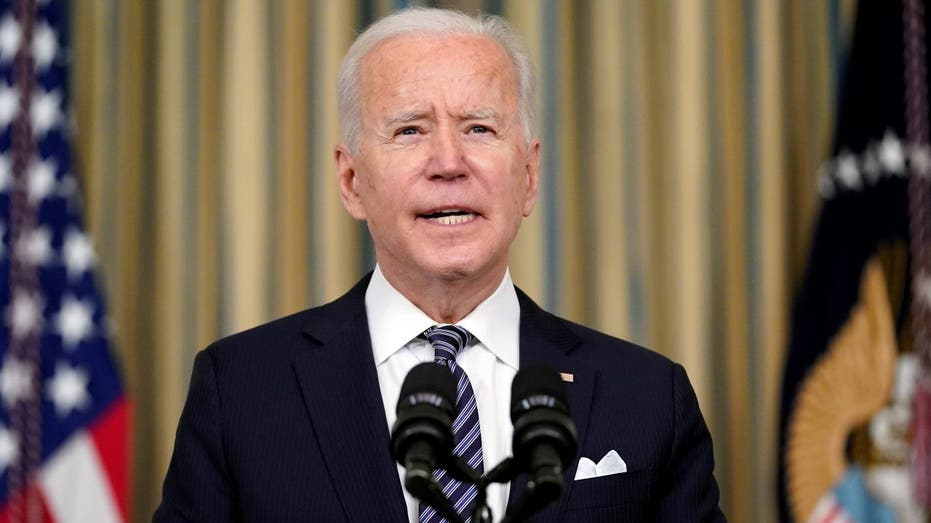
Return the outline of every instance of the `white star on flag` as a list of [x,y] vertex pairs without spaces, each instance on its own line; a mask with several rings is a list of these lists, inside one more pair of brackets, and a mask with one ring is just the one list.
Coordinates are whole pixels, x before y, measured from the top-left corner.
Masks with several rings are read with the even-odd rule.
[[91,400],[87,390],[89,378],[86,372],[77,368],[73,368],[66,363],[61,361],[57,364],[54,376],[46,382],[48,394],[55,406],[56,412],[61,419],[67,416],[74,410],[87,408]]
[[0,61],[7,62],[13,60],[20,46],[21,32],[20,26],[12,15],[7,15],[0,23]]
[[20,259],[37,266],[43,266],[47,264],[52,257],[53,251],[51,244],[51,231],[45,226],[41,226],[28,232],[21,238],[16,247],[16,254]]
[[5,127],[9,126],[14,120],[18,112],[19,102],[19,92],[16,88],[9,85],[4,84],[0,86],[0,126]]
[[34,134],[38,136],[42,136],[59,123],[62,117],[61,106],[62,96],[57,89],[50,92],[38,91],[33,94],[31,112],[31,121]]
[[8,320],[13,336],[17,338],[21,338],[33,331],[38,331],[41,325],[42,311],[42,304],[40,298],[36,295],[23,292],[19,292],[14,295],[8,310]]
[[0,425],[0,474],[2,474],[7,468],[18,460],[19,452],[17,439],[14,433],[4,426]]
[[29,398],[32,393],[32,372],[29,364],[8,354],[4,361],[2,369],[0,369],[0,394],[8,408],[20,401]]
[[48,161],[39,161],[34,163],[29,170],[28,191],[29,198],[32,203],[38,203],[52,193],[55,186],[55,166]]
[[79,343],[90,335],[93,329],[92,304],[86,301],[79,300],[70,295],[65,295],[62,299],[62,305],[54,320],[56,330],[61,335],[64,348],[72,351]]
[[860,174],[856,158],[852,153],[846,151],[841,153],[837,160],[837,175],[839,179],[845,187],[858,190],[861,186]]
[[58,48],[55,32],[47,23],[43,23],[36,28],[33,41],[33,56],[39,69],[45,69],[54,59]]
[[887,130],[879,146],[879,160],[887,172],[899,174],[904,174],[905,154],[901,143],[891,129]]
[[96,257],[92,242],[89,237],[78,230],[71,228],[66,234],[62,250],[67,273],[70,279],[74,279],[81,276],[87,271],[92,268],[96,261]]

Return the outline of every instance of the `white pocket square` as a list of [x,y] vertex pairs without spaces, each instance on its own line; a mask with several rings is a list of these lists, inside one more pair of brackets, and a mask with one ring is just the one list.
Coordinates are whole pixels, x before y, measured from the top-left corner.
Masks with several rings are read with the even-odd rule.
[[586,457],[580,458],[575,477],[576,481],[616,474],[627,473],[627,465],[615,450],[611,450],[596,464],[590,459]]

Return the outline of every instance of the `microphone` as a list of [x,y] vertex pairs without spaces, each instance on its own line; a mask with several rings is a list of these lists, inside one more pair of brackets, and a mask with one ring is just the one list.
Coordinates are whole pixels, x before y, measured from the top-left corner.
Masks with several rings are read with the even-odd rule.
[[404,485],[408,492],[425,503],[434,507],[441,516],[452,522],[462,522],[461,518],[444,494],[432,474],[435,469],[449,460],[452,452],[454,438],[451,427],[455,411],[456,383],[448,368],[432,362],[416,365],[408,374],[403,382],[397,407],[397,418],[392,429],[390,445],[391,454],[405,469]]
[[527,489],[521,499],[511,507],[505,517],[505,521],[518,521],[541,509],[562,495],[564,487],[563,472],[575,456],[577,449],[577,435],[574,423],[570,417],[565,386],[557,372],[545,366],[534,366],[520,369],[512,382],[511,399],[511,419],[514,426],[512,446],[516,468],[529,475]]

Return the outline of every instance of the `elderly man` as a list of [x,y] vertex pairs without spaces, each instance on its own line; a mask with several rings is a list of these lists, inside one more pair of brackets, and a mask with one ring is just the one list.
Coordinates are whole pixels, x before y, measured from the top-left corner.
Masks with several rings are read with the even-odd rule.
[[[486,472],[511,453],[510,384],[519,368],[541,363],[563,373],[580,449],[567,468],[565,494],[534,518],[553,521],[721,521],[710,437],[683,368],[656,354],[569,322],[543,311],[511,283],[507,254],[521,222],[533,210],[538,188],[540,145],[533,131],[533,78],[527,53],[507,23],[496,17],[474,19],[458,12],[411,8],[380,20],[358,37],[343,62],[338,83],[344,142],[335,151],[342,202],[351,215],[369,225],[378,266],[339,300],[218,341],[196,356],[193,375],[156,521],[438,521],[441,517],[401,489],[403,472],[389,453],[389,434],[403,377],[418,363],[432,361],[447,365],[460,384],[455,420],[456,452],[479,472]],[[437,478],[460,514],[467,518],[475,502],[475,489],[439,473]],[[497,519],[524,489],[525,480],[489,488],[488,504]]]

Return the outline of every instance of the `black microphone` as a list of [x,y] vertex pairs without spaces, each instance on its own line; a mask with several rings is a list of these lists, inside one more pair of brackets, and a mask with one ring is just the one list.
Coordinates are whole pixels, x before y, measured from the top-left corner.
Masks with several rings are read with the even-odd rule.
[[520,520],[539,510],[562,495],[564,487],[563,472],[575,456],[577,449],[577,435],[574,423],[570,417],[566,389],[558,373],[546,366],[533,366],[520,369],[512,382],[511,397],[511,418],[514,428],[512,445],[514,458],[517,469],[529,475],[527,490],[519,501],[506,514],[505,520],[510,521]]
[[404,486],[411,494],[425,503],[434,507],[441,516],[452,522],[462,522],[461,518],[444,494],[433,476],[433,471],[447,462],[451,456],[454,436],[451,427],[455,411],[456,383],[449,369],[435,363],[430,362],[417,365],[408,374],[403,382],[397,407],[397,418],[392,429],[390,446],[391,454],[405,469]]

